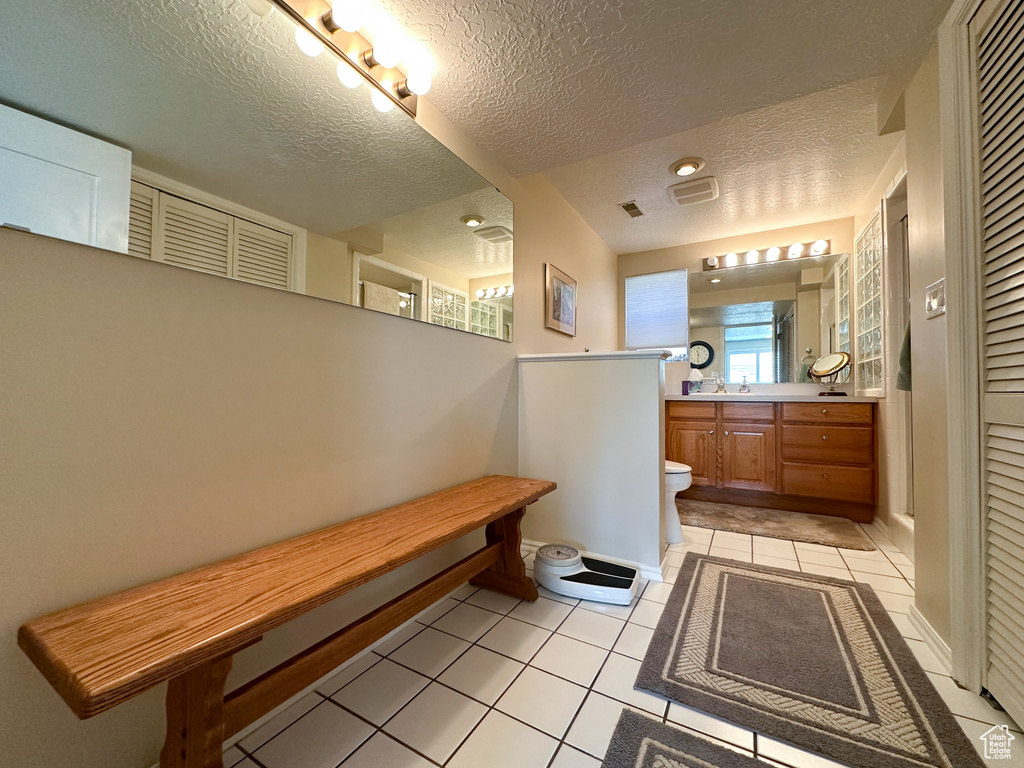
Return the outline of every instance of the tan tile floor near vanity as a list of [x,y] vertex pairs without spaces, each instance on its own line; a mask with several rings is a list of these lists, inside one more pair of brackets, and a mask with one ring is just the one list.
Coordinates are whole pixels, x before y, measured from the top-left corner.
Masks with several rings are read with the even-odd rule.
[[684,526],[685,542],[670,549],[668,583],[647,583],[640,598],[628,606],[612,606],[565,598],[543,590],[540,600],[532,604],[466,585],[338,672],[333,677],[225,752],[225,768],[430,768],[598,768],[622,708],[630,707],[691,730],[777,767],[832,768],[838,764],[791,747],[738,726],[633,689],[637,671],[685,553],[692,551],[865,582],[873,586],[906,640],[974,744],[980,749],[980,735],[994,724],[1015,724],[976,695],[958,689],[906,617],[914,599],[914,564],[871,526],[862,526],[880,548],[868,553]]

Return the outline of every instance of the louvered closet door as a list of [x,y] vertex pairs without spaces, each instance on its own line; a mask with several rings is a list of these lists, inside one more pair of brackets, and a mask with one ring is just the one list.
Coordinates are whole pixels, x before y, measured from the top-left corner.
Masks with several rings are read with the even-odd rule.
[[158,194],[154,188],[132,181],[130,196],[129,231],[128,253],[134,256],[148,259],[152,259],[153,230]]
[[240,219],[235,219],[235,271],[233,276],[247,281],[278,288],[287,289],[291,288],[289,281],[293,256],[293,239],[290,235]]
[[991,0],[983,5],[971,26],[977,64],[978,85],[980,184],[982,197],[984,376],[983,419],[984,423],[985,549],[987,584],[987,687],[1017,722],[1024,722],[1024,499],[1024,0]]
[[225,276],[233,276],[233,265],[231,256],[234,233],[233,217],[219,211],[163,193],[159,196],[158,221],[153,246],[153,259],[197,270]]

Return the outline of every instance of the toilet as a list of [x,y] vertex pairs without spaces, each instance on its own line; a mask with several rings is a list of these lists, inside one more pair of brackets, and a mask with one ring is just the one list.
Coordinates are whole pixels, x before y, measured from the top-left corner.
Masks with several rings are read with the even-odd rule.
[[682,530],[675,501],[675,497],[677,493],[690,487],[692,478],[690,466],[677,462],[665,460],[665,509],[666,539],[669,544],[682,543]]

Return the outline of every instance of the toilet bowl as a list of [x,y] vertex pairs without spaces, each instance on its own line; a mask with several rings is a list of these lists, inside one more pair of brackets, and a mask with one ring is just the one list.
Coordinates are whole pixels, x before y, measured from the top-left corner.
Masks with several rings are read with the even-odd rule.
[[690,487],[692,479],[690,466],[677,462],[665,460],[665,512],[666,538],[669,544],[682,543],[682,531],[675,500],[677,493]]

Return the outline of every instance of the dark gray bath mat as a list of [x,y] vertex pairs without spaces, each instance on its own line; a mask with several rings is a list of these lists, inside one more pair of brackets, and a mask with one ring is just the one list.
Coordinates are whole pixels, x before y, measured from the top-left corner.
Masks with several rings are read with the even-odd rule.
[[876,550],[875,546],[857,524],[845,518],[775,509],[759,508],[678,498],[676,504],[682,524],[741,533],[858,550]]
[[977,768],[984,765],[918,663],[870,586],[860,583],[689,553],[684,561],[641,668],[636,687],[850,765],[877,768]]
[[606,768],[709,768],[765,768],[765,763],[750,758],[628,709],[624,709],[614,732],[602,766]]

